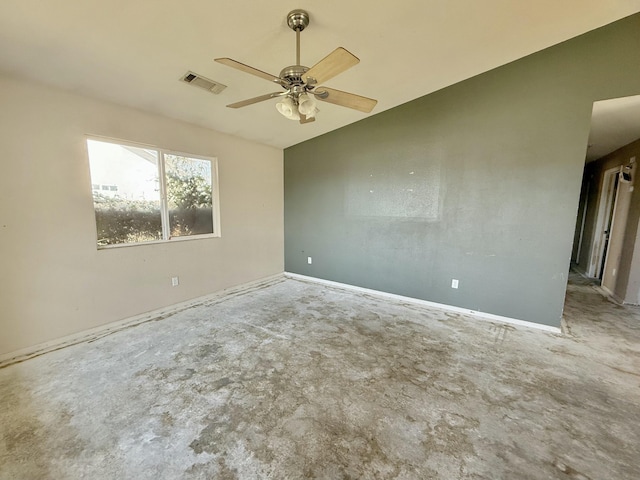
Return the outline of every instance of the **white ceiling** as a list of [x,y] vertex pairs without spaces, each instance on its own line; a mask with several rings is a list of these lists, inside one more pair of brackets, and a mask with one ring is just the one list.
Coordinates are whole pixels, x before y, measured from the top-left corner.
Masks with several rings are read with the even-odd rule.
[[586,158],[587,163],[598,159],[640,138],[640,95],[595,102],[593,106],[591,127]]
[[[229,57],[276,75],[283,67],[295,63],[295,34],[286,26],[285,17],[290,10],[301,7],[310,13],[312,23],[302,34],[302,63],[310,67],[338,46],[343,46],[361,59],[360,64],[328,82],[327,86],[378,99],[375,114],[639,11],[640,0],[540,0],[525,2],[510,0],[400,0],[392,2],[282,0],[275,2],[244,0],[0,0],[0,70],[83,94],[154,112],[277,147],[287,147],[364,118],[366,114],[322,102],[316,123],[301,125],[277,114],[275,99],[236,110],[225,108],[226,104],[278,90],[271,83],[213,62],[215,57]],[[222,94],[216,96],[178,81],[189,69],[229,86]]]

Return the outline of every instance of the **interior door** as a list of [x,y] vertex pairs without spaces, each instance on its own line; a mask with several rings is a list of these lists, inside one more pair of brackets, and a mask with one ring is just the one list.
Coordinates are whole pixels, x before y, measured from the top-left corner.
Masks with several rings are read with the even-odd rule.
[[617,295],[621,300],[625,296],[623,292],[616,292],[616,285],[621,264],[626,229],[630,208],[633,189],[632,184],[620,181],[620,177],[618,177],[618,183],[614,207],[611,224],[609,228],[609,236],[601,284],[602,287],[615,297]]
[[605,223],[605,228],[602,234],[602,256],[600,264],[598,277],[601,281],[603,278],[608,256],[612,230],[614,222],[618,193],[619,179],[619,173],[613,175],[613,181],[611,196],[611,201],[606,212]]
[[615,195],[617,187],[617,178],[619,171],[619,166],[605,171],[599,194],[598,209],[596,225],[593,235],[594,240],[590,257],[588,276],[602,279],[603,268],[606,257],[605,252],[605,247],[607,246],[615,202]]

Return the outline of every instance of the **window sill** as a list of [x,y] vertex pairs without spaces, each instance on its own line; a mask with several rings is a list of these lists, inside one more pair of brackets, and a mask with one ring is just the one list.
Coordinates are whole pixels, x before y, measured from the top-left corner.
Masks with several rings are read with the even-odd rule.
[[159,240],[143,242],[133,243],[113,244],[111,245],[97,246],[97,250],[107,250],[130,247],[138,247],[148,245],[168,244],[173,243],[187,241],[202,240],[214,238],[221,238],[221,234],[217,234],[205,234],[190,236],[174,237],[167,240]]

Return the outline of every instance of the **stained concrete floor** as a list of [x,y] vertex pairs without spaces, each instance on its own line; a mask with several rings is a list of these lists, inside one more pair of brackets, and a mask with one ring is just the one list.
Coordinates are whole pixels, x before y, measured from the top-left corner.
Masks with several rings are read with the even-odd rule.
[[432,479],[639,479],[640,471],[640,308],[611,305],[589,285],[574,276],[567,295],[566,316],[568,336],[481,321],[434,309],[391,301],[290,279],[179,312],[175,315],[0,369],[0,479],[9,479]]

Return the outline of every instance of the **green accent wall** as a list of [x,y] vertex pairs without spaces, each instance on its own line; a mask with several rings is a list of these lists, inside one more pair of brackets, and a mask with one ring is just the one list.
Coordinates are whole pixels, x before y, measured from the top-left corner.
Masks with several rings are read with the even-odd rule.
[[[640,94],[640,15],[635,15],[576,38],[285,150],[285,271],[553,326],[560,326],[593,101]],[[325,106],[322,115],[331,115],[333,106]],[[453,279],[459,279],[459,289],[450,288]],[[404,81],[420,81],[406,76]]]

